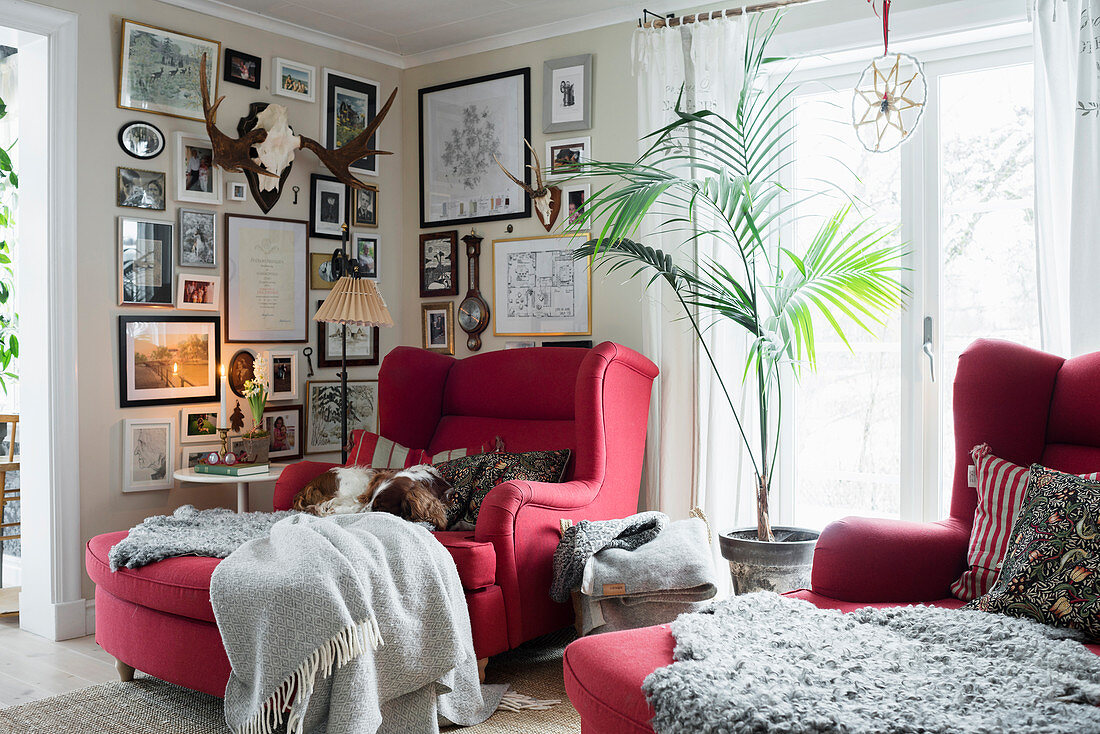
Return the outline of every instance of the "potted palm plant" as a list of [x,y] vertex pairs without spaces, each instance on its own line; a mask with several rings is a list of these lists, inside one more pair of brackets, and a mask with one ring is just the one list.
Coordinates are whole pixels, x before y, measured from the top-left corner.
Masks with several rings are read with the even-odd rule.
[[[745,81],[732,120],[709,110],[683,110],[681,90],[673,121],[644,138],[653,144],[634,162],[591,162],[582,164],[576,174],[612,179],[592,196],[570,229],[600,231],[575,251],[578,258],[592,258],[593,267],[647,279],[647,287],[666,287],[672,291],[714,372],[739,429],[739,438],[755,475],[756,527],[724,532],[719,539],[738,593],[759,589],[786,590],[806,583],[818,532],[771,525],[769,501],[781,421],[781,373],[815,367],[815,327],[822,319],[848,344],[844,331],[853,327],[871,331],[909,295],[898,279],[905,250],[888,242],[892,232],[869,228],[866,221],[851,222],[851,206],[825,218],[811,241],[792,247],[780,241],[778,223],[792,215],[802,200],[780,184],[781,152],[788,146],[793,122],[787,103],[795,90],[785,75],[776,86],[764,84],[765,50],[779,22],[778,16],[771,23],[752,23],[744,60]],[[749,334],[749,345],[743,377],[752,397],[745,402],[756,427],[741,410],[703,335],[708,326],[726,319]],[[646,226],[680,241],[674,252],[666,252],[632,240]],[[700,238],[711,238],[717,257],[692,254]]]

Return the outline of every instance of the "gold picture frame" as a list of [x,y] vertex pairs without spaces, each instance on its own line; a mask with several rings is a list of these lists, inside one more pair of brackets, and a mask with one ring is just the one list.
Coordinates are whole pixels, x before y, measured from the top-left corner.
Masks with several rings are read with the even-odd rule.
[[[572,252],[591,237],[588,232],[555,234],[499,239],[492,242],[493,335],[506,337],[547,336],[590,336],[592,332],[592,279],[590,262],[572,260]],[[554,284],[550,284],[551,292],[539,293],[548,277],[557,277],[553,263],[555,259],[572,262],[572,286],[573,302],[570,308],[558,308],[559,314],[545,304],[561,294],[552,292]],[[524,282],[521,274],[517,279],[517,263],[508,264],[512,255],[527,256],[520,258],[534,276],[545,269],[544,277],[532,277],[530,283]]]
[[454,355],[455,351],[454,332],[455,322],[453,301],[422,304],[422,344],[424,349],[442,354]]
[[332,257],[331,253],[315,253],[311,252],[309,255],[310,263],[310,281],[309,286],[311,290],[331,290],[335,284],[335,280],[327,280],[324,272],[331,263]]
[[[117,99],[118,108],[204,122],[201,103],[198,98],[199,87],[197,73],[202,56],[195,58],[193,53],[183,57],[183,43],[194,46],[190,51],[207,53],[211,100],[217,99],[221,57],[221,42],[124,18],[122,21]],[[134,88],[129,73],[137,61],[133,37],[135,31],[176,43],[182,56],[172,64],[168,62],[174,60],[158,52],[160,59],[147,60],[144,66],[147,73],[142,80],[145,88],[141,90]],[[181,73],[188,75],[195,71],[194,101],[187,105],[174,104],[166,95]]]

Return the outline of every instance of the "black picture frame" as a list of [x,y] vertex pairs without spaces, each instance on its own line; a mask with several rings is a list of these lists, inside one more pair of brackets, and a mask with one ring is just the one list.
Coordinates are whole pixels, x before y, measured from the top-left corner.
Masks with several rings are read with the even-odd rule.
[[316,238],[342,240],[343,236],[338,226],[334,232],[318,228],[319,224],[326,225],[331,223],[320,222],[320,207],[323,203],[318,200],[318,196],[333,193],[329,191],[319,191],[321,184],[334,184],[341,189],[339,209],[340,208],[341,224],[349,224],[349,213],[350,201],[348,187],[334,177],[321,174],[312,173],[310,177],[309,237]]
[[[376,117],[379,105],[380,91],[380,83],[371,80],[323,68],[323,95],[325,130],[325,145],[330,149],[341,147],[348,140],[341,140],[337,130],[338,118],[337,111],[339,94],[342,89],[351,95],[364,97],[366,109],[362,126],[355,125],[352,131],[362,132]],[[373,175],[378,175],[378,157],[371,155],[351,163],[349,168]],[[378,150],[378,130],[371,135],[368,148]]]
[[551,347],[574,348],[590,349],[593,348],[593,340],[567,340],[565,341],[543,341],[541,344],[542,347]]
[[[117,137],[120,148],[131,157],[141,160],[147,160],[157,157],[164,149],[166,145],[166,139],[163,132],[154,124],[143,121],[136,120],[124,124],[119,129]],[[152,136],[153,149],[146,153],[139,153],[129,147],[131,140],[129,135],[132,130],[144,130]]]
[[[148,315],[118,315],[119,408],[159,405],[175,405],[216,402],[221,399],[220,382],[217,369],[221,358],[221,341],[220,316]],[[212,327],[213,359],[208,361],[206,369],[212,389],[199,391],[185,387],[186,363],[182,375],[173,374],[171,378],[182,378],[180,388],[171,387],[138,388],[162,391],[178,391],[178,395],[166,395],[158,393],[156,397],[143,398],[134,396],[135,391],[131,391],[129,378],[133,375],[137,386],[136,355],[132,365],[129,355],[129,325],[134,324],[175,324],[180,323],[206,324]],[[142,362],[143,371],[151,372],[154,377],[167,376],[172,368],[168,366],[170,357],[155,362],[147,359]]]
[[[419,239],[418,262],[418,276],[419,294],[421,298],[428,298],[452,296],[458,295],[459,284],[458,259],[458,230],[440,232],[422,233]],[[447,273],[450,281],[450,287],[430,289],[431,282],[437,280],[433,275],[430,279],[429,263],[430,257],[426,250],[427,242],[447,240],[449,244],[449,267],[444,267],[441,259],[434,268],[442,268],[442,273]]]
[[[425,149],[428,142],[425,129],[425,100],[432,95],[462,87],[474,86],[518,76],[522,84],[522,102],[515,100],[522,114],[522,130],[518,140],[511,141],[516,147],[522,162],[512,173],[518,175],[521,169],[524,182],[530,184],[530,152],[524,142],[531,140],[531,67],[520,68],[423,88],[418,91],[419,177],[420,226],[424,228],[529,218],[532,214],[531,199],[522,188],[510,182],[506,184],[507,193],[523,202],[523,210],[508,213],[465,216],[443,216],[437,219],[429,218],[429,206],[425,193],[428,186]],[[497,167],[494,161],[489,160],[485,169],[496,175]],[[477,199],[480,195],[472,192],[471,197]]]
[[[118,302],[120,306],[145,306],[174,307],[173,286],[175,279],[173,263],[173,253],[175,249],[174,223],[129,216],[119,216],[117,221],[118,233]],[[155,244],[153,251],[141,252],[138,243]],[[159,280],[159,285],[142,285],[147,282]],[[139,276],[139,272],[147,273]]]
[[[327,332],[328,328],[339,329],[340,324],[331,324],[324,322],[317,322],[317,342],[318,366],[322,368],[341,367],[341,355],[338,351],[334,354],[329,354],[327,347]],[[369,327],[372,333],[372,347],[373,357],[367,358],[347,358],[348,367],[365,366],[377,366],[380,362],[380,332],[379,327]],[[317,300],[318,310],[323,304],[324,300]]]
[[[225,60],[223,66],[223,81],[237,84],[259,90],[262,70],[262,59],[257,56],[227,48],[225,48]],[[253,73],[250,78],[241,76],[237,68],[238,63],[245,64],[252,64]]]

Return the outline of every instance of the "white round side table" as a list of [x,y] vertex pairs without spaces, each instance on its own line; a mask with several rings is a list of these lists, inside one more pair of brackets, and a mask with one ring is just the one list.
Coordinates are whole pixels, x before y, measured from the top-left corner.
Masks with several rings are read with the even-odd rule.
[[238,477],[223,475],[198,473],[192,468],[181,469],[174,472],[173,476],[176,480],[187,483],[210,484],[236,484],[237,490],[237,513],[248,512],[248,491],[250,483],[257,482],[266,482],[278,479],[286,465],[276,464],[271,464],[267,473],[261,474],[254,474]]

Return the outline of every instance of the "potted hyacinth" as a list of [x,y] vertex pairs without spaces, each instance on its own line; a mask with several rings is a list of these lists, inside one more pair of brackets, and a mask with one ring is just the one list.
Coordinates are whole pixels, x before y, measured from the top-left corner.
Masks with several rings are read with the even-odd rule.
[[242,435],[242,439],[246,456],[245,461],[253,463],[263,463],[268,462],[271,436],[265,427],[263,416],[268,396],[268,368],[267,361],[262,355],[255,359],[253,366],[253,378],[244,382],[244,392],[249,403],[253,421],[253,428]]

